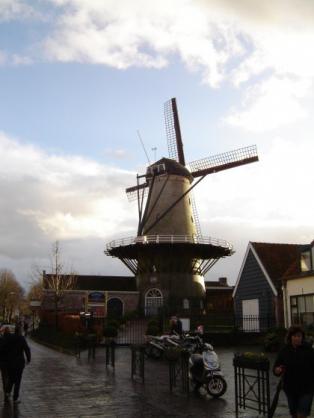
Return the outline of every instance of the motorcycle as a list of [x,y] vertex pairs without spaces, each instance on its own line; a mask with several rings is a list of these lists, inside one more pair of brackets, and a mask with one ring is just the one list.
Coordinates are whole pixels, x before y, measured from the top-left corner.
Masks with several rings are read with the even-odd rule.
[[210,395],[215,398],[221,397],[227,391],[227,385],[220,367],[218,356],[210,344],[205,343],[203,346],[203,350],[201,354],[191,354],[189,361],[189,377],[194,387],[194,391],[197,392],[203,386]]
[[177,347],[181,344],[179,342],[180,338],[174,335],[170,336],[171,335],[164,335],[160,336],[151,336],[145,347],[145,353],[147,357],[152,358],[157,360],[158,359],[162,358],[166,349],[172,347]]

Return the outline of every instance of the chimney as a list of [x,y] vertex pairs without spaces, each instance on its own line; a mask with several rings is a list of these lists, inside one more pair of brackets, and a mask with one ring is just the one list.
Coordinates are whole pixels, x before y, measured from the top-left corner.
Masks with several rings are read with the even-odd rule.
[[218,280],[220,285],[224,286],[228,286],[227,279],[226,277],[220,277]]

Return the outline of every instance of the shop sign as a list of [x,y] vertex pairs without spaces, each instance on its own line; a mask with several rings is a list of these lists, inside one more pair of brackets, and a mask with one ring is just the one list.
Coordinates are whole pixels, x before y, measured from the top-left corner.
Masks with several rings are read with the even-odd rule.
[[90,292],[88,296],[88,302],[99,303],[104,303],[105,301],[105,294],[102,292]]

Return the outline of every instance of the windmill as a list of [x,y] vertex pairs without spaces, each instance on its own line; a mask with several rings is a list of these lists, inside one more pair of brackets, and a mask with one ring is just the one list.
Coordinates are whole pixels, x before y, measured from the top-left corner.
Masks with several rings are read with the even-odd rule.
[[207,175],[239,166],[258,161],[256,146],[250,146],[199,160],[186,164],[178,114],[176,99],[172,97],[164,106],[169,158],[162,158],[147,167],[146,173],[137,176],[137,185],[125,189],[130,200],[138,200],[138,228],[136,237],[111,242],[107,244],[105,253],[118,258],[135,274],[141,297],[141,305],[147,314],[156,313],[160,306],[171,306],[172,310],[182,314],[202,312],[205,293],[204,276],[220,258],[230,256],[233,252],[232,247],[228,242],[201,235],[198,218],[193,197],[193,190]]

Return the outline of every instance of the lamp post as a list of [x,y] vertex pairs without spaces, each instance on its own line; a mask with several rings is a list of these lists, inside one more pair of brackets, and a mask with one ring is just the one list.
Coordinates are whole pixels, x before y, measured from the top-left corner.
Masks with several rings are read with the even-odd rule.
[[35,315],[36,311],[38,311],[41,306],[41,301],[39,300],[31,300],[30,303],[30,308],[32,312],[33,316],[33,332],[35,329]]

